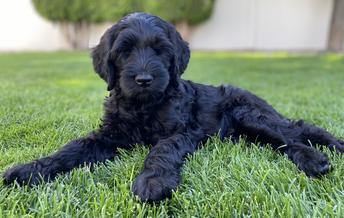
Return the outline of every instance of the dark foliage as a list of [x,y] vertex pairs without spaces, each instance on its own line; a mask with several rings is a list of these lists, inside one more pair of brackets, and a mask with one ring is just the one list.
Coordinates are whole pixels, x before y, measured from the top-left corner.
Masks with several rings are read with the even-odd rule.
[[49,20],[57,22],[66,22],[77,23],[79,22],[94,23],[109,21],[113,22],[118,20],[126,14],[136,11],[142,11],[155,14],[170,22],[176,23],[183,22],[193,25],[203,22],[209,18],[213,10],[215,0],[100,0],[96,1],[90,0],[32,0],[34,6],[39,14]]
[[185,157],[195,151],[208,137],[219,133],[221,138],[230,137],[234,142],[241,136],[245,136],[249,142],[258,142],[263,145],[270,144],[273,149],[288,156],[295,164],[309,176],[318,177],[328,172],[330,168],[329,160],[325,155],[310,145],[318,144],[341,153],[344,151],[344,144],[324,130],[304,122],[286,119],[263,100],[244,90],[231,86],[216,87],[198,84],[179,78],[188,65],[190,53],[187,43],[183,40],[173,26],[157,17],[143,13],[134,13],[125,17],[115,25],[106,31],[99,44],[92,52],[94,70],[107,82],[110,95],[105,101],[105,112],[101,127],[84,138],[72,141],[55,154],[29,163],[16,166],[8,170],[4,175],[4,183],[9,184],[15,181],[21,184],[36,184],[42,179],[46,181],[85,163],[93,164],[113,158],[117,153],[117,148],[130,149],[135,144],[153,145],[144,163],[144,168],[133,184],[132,190],[140,199],[152,202],[157,202],[169,197],[181,181],[181,171]]

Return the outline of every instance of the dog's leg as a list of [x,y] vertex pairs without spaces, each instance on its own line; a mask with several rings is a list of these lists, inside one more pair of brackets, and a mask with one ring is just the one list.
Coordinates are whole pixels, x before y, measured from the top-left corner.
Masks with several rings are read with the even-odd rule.
[[310,144],[315,145],[317,144],[323,147],[327,147],[331,150],[334,150],[339,153],[344,153],[344,145],[342,141],[338,139],[337,139],[328,132],[325,130],[313,125],[305,123],[302,121],[298,121],[300,122],[296,122],[296,125],[300,127],[302,129],[301,132],[301,136],[300,136],[303,143],[307,144],[312,143]]
[[93,134],[88,137],[71,141],[60,150],[50,156],[45,157],[26,164],[17,165],[7,170],[3,176],[3,180],[5,184],[10,184],[16,181],[20,184],[26,184],[31,185],[39,183],[42,180],[47,181],[55,178],[60,173],[64,173],[85,164],[93,164],[99,162],[103,162],[114,157],[116,153],[116,141],[115,141],[102,135]]
[[286,154],[298,167],[298,168],[306,173],[306,175],[313,177],[318,177],[328,172],[330,163],[326,155],[312,147],[298,142],[295,138],[295,131],[291,130],[288,132],[285,130],[287,125],[286,120],[280,119],[274,116],[274,120],[268,116],[258,119],[256,114],[263,114],[256,108],[243,108],[235,108],[239,111],[247,111],[247,113],[233,113],[236,129],[240,135],[245,135],[250,142],[259,142],[263,144],[269,144],[276,150]]
[[186,155],[194,152],[198,143],[197,140],[193,140],[189,135],[178,134],[169,138],[161,140],[152,148],[144,163],[144,169],[136,179],[132,188],[133,193],[138,196],[141,200],[151,202],[158,202],[163,199],[171,197],[172,191],[176,189],[181,179],[181,169]]

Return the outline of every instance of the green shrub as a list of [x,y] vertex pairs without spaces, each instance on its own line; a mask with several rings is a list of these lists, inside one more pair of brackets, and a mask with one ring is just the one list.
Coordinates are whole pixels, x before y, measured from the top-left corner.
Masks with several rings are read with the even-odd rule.
[[100,0],[96,1],[92,0],[32,0],[36,9],[41,15],[49,20],[57,22],[80,22],[95,23],[107,21],[116,21],[128,13],[136,11],[144,11],[159,16],[168,21],[175,23],[182,22],[186,22],[191,25],[199,23],[209,18],[211,14],[215,0]]
[[61,30],[67,40],[73,49],[84,49],[88,48],[89,30],[90,23],[112,22],[116,22],[122,17],[129,13],[137,11],[144,11],[158,16],[166,20],[175,24],[181,23],[184,24],[184,36],[188,35],[189,30],[188,25],[194,25],[203,21],[209,18],[211,14],[215,0],[96,0],[32,0],[35,7],[39,14],[47,19],[60,24]]
[[145,0],[144,11],[159,16],[164,19],[173,23],[185,22],[192,25],[199,23],[209,18],[211,14],[215,0],[159,0],[161,1],[155,0]]

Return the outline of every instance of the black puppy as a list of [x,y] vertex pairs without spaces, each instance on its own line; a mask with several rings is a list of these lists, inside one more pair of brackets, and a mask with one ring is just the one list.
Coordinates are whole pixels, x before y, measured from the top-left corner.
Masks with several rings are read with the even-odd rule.
[[105,112],[101,127],[87,136],[70,142],[55,154],[29,163],[13,167],[4,174],[4,183],[9,184],[15,181],[21,184],[37,184],[41,179],[46,180],[52,179],[60,173],[67,172],[86,163],[92,164],[114,158],[118,148],[130,149],[135,144],[153,145],[144,163],[144,168],[133,184],[132,192],[143,200],[156,202],[171,196],[172,190],[176,189],[181,180],[181,170],[185,157],[195,151],[208,137],[219,133],[221,138],[230,137],[235,141],[242,135],[252,142],[271,145],[273,149],[285,154],[302,170],[309,176],[318,177],[328,172],[330,164],[328,158],[322,153],[311,147],[309,143],[322,145],[341,153],[344,151],[344,142],[340,141],[324,130],[301,121],[294,121],[284,118],[263,100],[244,90],[230,86],[212,87],[183,80],[179,77],[185,70],[189,60],[190,52],[187,44],[173,26],[157,17],[143,13],[134,13],[125,17],[103,35],[99,44],[92,52],[94,70],[107,82],[110,95],[105,101]]

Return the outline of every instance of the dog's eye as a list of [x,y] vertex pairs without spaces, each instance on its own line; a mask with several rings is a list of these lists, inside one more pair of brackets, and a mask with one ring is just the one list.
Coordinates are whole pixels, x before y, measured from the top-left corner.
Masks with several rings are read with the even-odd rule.
[[121,53],[122,57],[126,59],[127,58],[130,56],[130,51],[124,51],[122,52]]
[[118,56],[116,57],[119,57],[121,59],[127,59],[130,55],[131,51],[127,49],[116,49],[116,52]]
[[160,55],[165,52],[169,49],[168,46],[164,45],[166,44],[160,43],[156,43],[158,44],[155,44],[152,46],[151,47],[157,55]]
[[118,57],[126,59],[129,57],[132,49],[132,45],[127,43],[123,43],[116,45],[115,52],[117,53]]
[[160,55],[162,50],[160,50],[162,49],[156,46],[153,46],[152,48],[157,55]]
[[171,54],[173,54],[173,48],[172,44],[166,41],[167,40],[163,40],[159,39],[161,40],[155,40],[155,41],[152,45],[151,43],[151,48],[154,50],[157,55],[164,55],[162,54],[169,56]]

